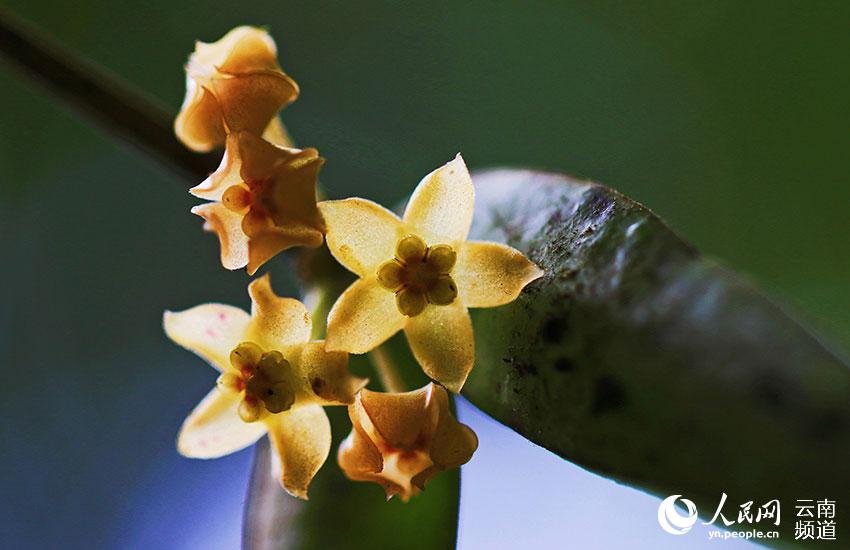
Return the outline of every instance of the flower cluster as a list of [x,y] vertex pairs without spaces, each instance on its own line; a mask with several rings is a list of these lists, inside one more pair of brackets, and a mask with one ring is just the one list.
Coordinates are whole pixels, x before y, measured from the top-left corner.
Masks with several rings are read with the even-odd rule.
[[[357,198],[317,202],[317,176],[323,160],[315,149],[294,149],[277,113],[297,97],[298,85],[279,68],[275,43],[264,30],[240,26],[212,44],[198,42],[187,64],[187,94],[174,126],[177,136],[191,149],[205,152],[224,145],[222,164],[207,179],[191,189],[191,194],[208,201],[191,209],[220,240],[221,264],[228,269],[246,268],[251,275],[278,253],[293,246],[320,247],[325,241],[332,255],[359,278],[340,295],[328,314],[326,339],[312,339],[312,315],[301,302],[274,294],[268,273],[248,284],[252,312],[221,304],[206,304],[164,316],[164,331],[172,340],[203,358],[220,372],[216,385],[187,418],[178,437],[178,451],[189,457],[214,458],[242,449],[267,433],[272,443],[276,479],[293,496],[306,498],[310,482],[331,451],[331,429],[323,406],[347,405],[353,429],[338,449],[338,463],[350,479],[378,482],[390,497],[398,494],[405,501],[438,472],[467,463],[478,446],[475,433],[452,416],[448,391],[459,393],[475,362],[474,336],[468,308],[500,306],[513,300],[543,272],[520,252],[501,243],[467,241],[473,215],[474,187],[461,155],[425,177],[416,188],[402,217],[368,200]],[[415,358],[433,382],[416,391],[380,393],[364,389],[368,381],[348,373],[348,355],[371,352],[399,330],[403,330]]]

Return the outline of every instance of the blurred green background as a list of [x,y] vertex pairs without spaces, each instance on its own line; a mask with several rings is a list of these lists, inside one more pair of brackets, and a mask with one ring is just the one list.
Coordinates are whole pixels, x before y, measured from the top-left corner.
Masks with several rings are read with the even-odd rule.
[[[392,205],[403,199],[422,176],[461,151],[472,169],[506,165],[551,168],[605,183],[646,204],[695,245],[747,274],[839,344],[850,345],[850,93],[850,4],[843,2],[443,3],[355,2],[167,2],[90,1],[74,3],[4,0],[4,5],[73,48],[161,99],[176,111],[183,96],[183,64],[196,38],[213,41],[237,23],[265,25],[279,42],[282,66],[301,84],[302,96],[282,117],[300,144],[317,147],[328,160],[321,177],[330,197],[359,195]],[[0,357],[3,373],[0,524],[4,538],[35,546],[116,545],[124,536],[140,490],[159,478],[159,460],[176,455],[172,444],[181,419],[214,382],[210,370],[165,340],[160,327],[161,312],[216,300],[247,307],[246,274],[220,269],[217,243],[187,210],[196,202],[185,191],[190,185],[81,121],[1,62],[0,209],[3,251]],[[212,463],[197,464],[173,458],[169,475],[196,475],[199,483],[234,483]],[[294,292],[284,261],[271,264],[278,292]],[[190,510],[206,492],[187,493],[181,505]],[[178,518],[166,518],[174,528],[193,529]]]

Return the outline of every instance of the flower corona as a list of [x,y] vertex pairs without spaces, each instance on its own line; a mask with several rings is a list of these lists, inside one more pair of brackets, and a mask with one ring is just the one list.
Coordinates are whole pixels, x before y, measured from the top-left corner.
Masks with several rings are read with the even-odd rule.
[[347,353],[325,351],[323,341],[310,341],[312,321],[304,305],[296,300],[275,296],[267,275],[248,285],[253,305],[251,315],[238,308],[221,304],[204,304],[178,313],[166,312],[163,321],[166,334],[177,343],[204,358],[220,373],[216,386],[185,420],[178,439],[178,450],[187,457],[214,458],[245,448],[267,432],[273,444],[275,468],[282,486],[293,495],[305,498],[310,481],[327,457],[330,447],[330,427],[323,406],[351,404],[366,380],[349,375]]
[[193,208],[192,212],[204,218],[206,229],[217,234],[220,242],[222,265],[228,269],[247,268],[249,274],[253,274],[266,262],[281,251],[294,246],[319,247],[323,241],[324,223],[316,205],[316,187],[318,172],[324,161],[315,149],[295,149],[274,145],[245,131],[228,135],[225,154],[218,169],[205,180],[190,190],[194,196],[211,201]]
[[541,276],[543,272],[519,251],[503,244],[465,240],[472,222],[474,193],[472,181],[462,157],[458,155],[454,160],[426,176],[416,188],[401,219],[374,202],[358,198],[318,203],[326,224],[328,246],[336,260],[360,277],[338,299],[328,317],[327,349],[364,353],[376,347],[400,330],[404,331],[414,355],[428,376],[455,393],[460,391],[474,363],[474,344],[473,329],[467,308],[500,306],[514,300],[528,283]]

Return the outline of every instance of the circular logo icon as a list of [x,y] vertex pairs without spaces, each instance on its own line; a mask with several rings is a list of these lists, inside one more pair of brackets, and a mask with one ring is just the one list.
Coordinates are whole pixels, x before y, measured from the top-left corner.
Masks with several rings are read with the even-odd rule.
[[682,495],[671,495],[662,501],[658,510],[658,521],[661,527],[668,533],[675,535],[681,535],[687,533],[697,521],[697,512],[696,507],[692,501],[683,498],[679,500],[687,509],[687,516],[680,515],[676,507],[676,501]]

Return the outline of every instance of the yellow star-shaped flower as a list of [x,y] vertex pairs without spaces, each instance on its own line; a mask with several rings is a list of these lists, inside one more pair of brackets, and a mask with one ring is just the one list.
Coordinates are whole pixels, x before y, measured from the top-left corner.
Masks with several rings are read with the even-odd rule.
[[236,307],[220,304],[205,304],[180,312],[165,312],[163,324],[166,334],[175,342],[202,357],[221,373],[217,385],[188,416],[179,433],[177,444],[179,452],[185,456],[197,458],[215,458],[246,448],[267,432],[272,442],[275,475],[290,494],[306,499],[308,485],[328,456],[331,442],[330,424],[322,406],[351,404],[357,392],[367,381],[348,374],[348,353],[325,351],[324,341],[310,341],[311,319],[304,305],[297,300],[275,296],[267,275],[250,283],[249,292],[253,304],[251,315]]
[[316,184],[319,170],[324,161],[314,149],[295,149],[276,146],[248,132],[239,132],[228,135],[225,153],[220,167],[203,182],[189,191],[194,195],[213,202],[194,207],[191,211],[205,219],[205,229],[216,233],[220,239],[222,265],[228,269],[238,269],[246,266],[249,274],[255,273],[260,266],[284,249],[296,246],[318,247],[323,243],[324,224],[316,204]]
[[338,454],[338,462],[345,473],[351,480],[376,482],[383,486],[388,499],[397,494],[405,501],[424,488],[424,484],[437,473],[447,469],[456,468],[469,461],[478,445],[477,436],[469,427],[458,422],[450,412],[448,395],[445,389],[432,383],[418,390],[404,393],[381,393],[361,389],[353,405],[349,406],[349,414],[353,428],[351,434],[341,443]]
[[360,277],[339,298],[328,316],[327,349],[364,353],[376,347],[403,328],[414,355],[427,375],[455,393],[460,391],[474,363],[474,338],[467,307],[494,307],[513,301],[526,284],[541,276],[543,272],[520,252],[504,244],[466,241],[473,215],[474,188],[463,159],[459,156],[425,177],[413,193],[402,219],[374,202],[358,198],[318,203],[326,225],[328,246],[337,260]]
[[232,30],[219,40],[212,43],[197,42],[186,66],[186,97],[175,122],[175,133],[186,146],[196,151],[205,152],[223,145],[228,133],[245,130],[260,136],[265,131],[265,137],[276,144],[288,144],[288,138],[276,115],[282,108],[296,99],[299,92],[297,84],[282,71],[277,61],[277,49],[274,41],[264,30],[247,26],[240,26]]

